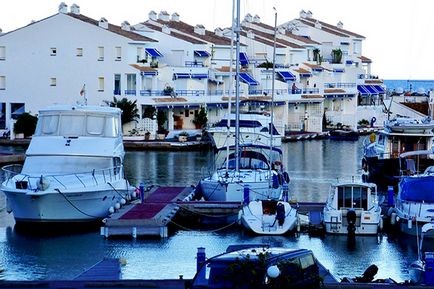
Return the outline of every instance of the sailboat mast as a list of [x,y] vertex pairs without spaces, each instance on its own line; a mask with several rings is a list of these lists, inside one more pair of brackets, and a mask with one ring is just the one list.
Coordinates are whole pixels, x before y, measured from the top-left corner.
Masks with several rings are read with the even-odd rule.
[[236,107],[235,113],[236,117],[235,124],[235,154],[236,158],[235,167],[237,174],[239,171],[240,163],[239,152],[239,113],[240,115],[239,100],[240,96],[239,85],[240,61],[239,62],[240,54],[240,0],[236,0],[236,24],[235,28],[236,44],[236,61],[235,65],[236,69],[235,86],[235,109]]
[[272,62],[273,60],[272,77],[272,82],[271,103],[271,116],[269,128],[270,138],[270,153],[269,157],[270,163],[270,176],[269,180],[270,186],[271,188],[272,176],[272,166],[271,162],[273,161],[272,158],[273,141],[274,115],[274,105],[275,83],[275,78],[276,56],[276,45],[277,23],[277,12],[275,7],[273,7],[273,9],[275,13],[274,33],[273,46],[273,57]]

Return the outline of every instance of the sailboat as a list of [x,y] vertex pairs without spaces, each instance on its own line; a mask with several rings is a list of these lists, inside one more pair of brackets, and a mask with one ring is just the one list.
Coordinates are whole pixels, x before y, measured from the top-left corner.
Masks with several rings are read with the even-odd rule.
[[233,31],[236,31],[236,70],[235,101],[236,106],[235,115],[235,145],[222,148],[217,156],[217,164],[220,154],[227,152],[221,165],[209,176],[202,179],[198,186],[198,192],[202,193],[205,200],[210,201],[233,201],[238,202],[254,200],[258,200],[277,199],[281,195],[283,183],[290,181],[288,175],[283,170],[282,161],[282,151],[278,148],[272,146],[272,136],[270,133],[270,146],[263,145],[244,142],[240,145],[240,109],[239,105],[240,95],[239,85],[240,61],[240,15],[239,2],[237,5],[236,30],[232,24]]

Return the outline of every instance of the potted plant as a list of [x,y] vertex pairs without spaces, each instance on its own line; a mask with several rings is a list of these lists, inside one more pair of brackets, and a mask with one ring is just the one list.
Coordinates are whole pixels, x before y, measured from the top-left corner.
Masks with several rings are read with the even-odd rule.
[[186,142],[188,138],[189,134],[186,132],[185,131],[181,132],[178,136],[179,143],[180,142]]
[[341,63],[342,59],[342,56],[343,54],[341,49],[333,49],[332,52],[332,63]]
[[145,140],[150,140],[150,136],[151,134],[148,130],[145,134]]
[[204,107],[201,107],[201,108],[194,117],[193,121],[194,125],[195,123],[196,129],[203,129],[206,125],[208,120],[207,117],[207,113]]
[[174,88],[170,86],[166,86],[163,90],[162,93],[163,91],[163,95],[168,96],[172,96],[174,93]]

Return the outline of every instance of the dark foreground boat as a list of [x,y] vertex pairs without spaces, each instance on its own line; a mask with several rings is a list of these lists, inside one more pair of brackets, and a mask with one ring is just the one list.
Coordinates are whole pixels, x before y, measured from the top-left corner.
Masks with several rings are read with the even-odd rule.
[[329,132],[329,139],[334,140],[343,140],[354,141],[358,140],[359,136],[359,134],[357,131],[344,129],[336,129]]

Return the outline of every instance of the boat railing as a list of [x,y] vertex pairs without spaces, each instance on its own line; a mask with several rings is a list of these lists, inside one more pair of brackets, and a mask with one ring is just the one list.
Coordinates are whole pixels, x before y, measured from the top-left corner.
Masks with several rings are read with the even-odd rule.
[[[110,167],[102,169],[94,169],[90,171],[62,174],[42,174],[38,176],[21,173],[23,165],[9,165],[2,168],[6,181],[5,186],[10,185],[10,182],[15,182],[16,189],[40,190],[43,183],[52,185],[53,184],[59,184],[63,189],[67,189],[70,187],[76,187],[78,183],[84,188],[94,186],[105,183],[121,180],[123,179],[123,167],[122,165]],[[71,185],[71,180],[77,180],[72,183],[75,185]]]

